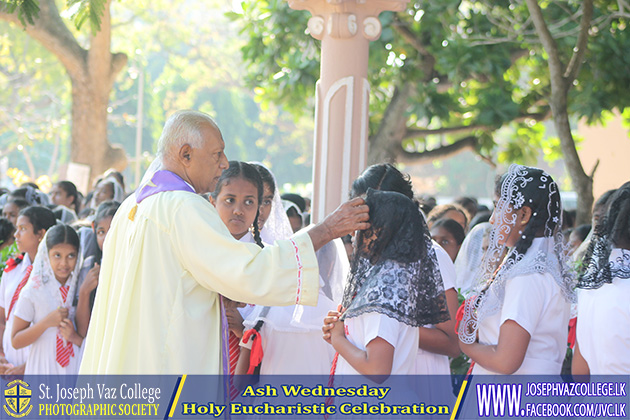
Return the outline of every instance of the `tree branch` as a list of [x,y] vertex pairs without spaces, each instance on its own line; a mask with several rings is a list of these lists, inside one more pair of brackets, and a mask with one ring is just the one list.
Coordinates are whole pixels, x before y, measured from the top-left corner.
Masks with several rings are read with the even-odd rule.
[[[39,4],[40,12],[33,25],[27,24],[24,28],[27,33],[38,41],[58,58],[70,76],[74,78],[79,77],[85,72],[85,61],[87,54],[86,50],[81,47],[73,35],[60,17],[59,12],[54,0],[41,0]],[[19,20],[16,12],[10,14],[5,12],[0,12],[0,19],[10,22],[16,25],[23,26]]]
[[443,127],[436,129],[407,129],[402,139],[402,140],[406,140],[416,138],[420,138],[425,137],[430,135],[451,134],[463,132],[469,132],[475,130],[487,130],[492,128],[484,125],[476,125],[471,125],[465,126]]
[[[465,132],[469,132],[475,130],[493,130],[497,128],[479,124],[473,124],[471,125],[466,125],[450,127],[443,127],[435,129],[407,129],[402,139],[405,140],[416,138],[426,137],[430,135],[451,134]],[[523,114],[511,120],[510,122],[519,122],[529,119],[533,119],[540,121],[547,119],[550,114],[549,110],[545,112]]]
[[525,0],[539,37],[542,44],[548,55],[548,64],[551,78],[556,80],[558,87],[561,87],[566,92],[567,87],[564,83],[562,64],[560,58],[557,45],[544,19],[542,12],[537,0]]
[[479,141],[478,137],[474,136],[468,136],[448,145],[438,147],[434,149],[428,150],[421,152],[416,152],[405,150],[399,143],[399,161],[407,163],[421,163],[430,162],[436,159],[444,159],[459,153],[465,150],[475,150]]
[[412,47],[416,49],[419,54],[423,56],[433,56],[420,41],[416,36],[408,27],[404,22],[400,21],[398,17],[395,17],[392,24],[393,28],[401,35],[403,39],[409,43]]
[[574,51],[570,61],[564,74],[565,79],[567,84],[572,84],[578,73],[583,61],[584,56],[587,50],[589,33],[593,11],[593,0],[583,0],[583,12],[580,24],[580,30]]

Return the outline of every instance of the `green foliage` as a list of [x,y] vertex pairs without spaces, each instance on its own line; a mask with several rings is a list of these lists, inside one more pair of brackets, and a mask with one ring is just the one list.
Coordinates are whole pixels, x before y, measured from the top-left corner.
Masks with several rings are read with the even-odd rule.
[[92,33],[95,34],[99,30],[102,17],[105,11],[106,3],[104,0],[67,0],[67,6],[71,17],[77,29],[81,29],[82,26],[87,20],[90,24]]
[[35,177],[51,170],[56,170],[59,165],[67,161],[68,141],[70,129],[69,116],[70,85],[64,69],[53,55],[26,34],[22,29],[11,27],[7,22],[0,22],[0,62],[0,155],[9,157],[11,166],[18,166],[27,174]]
[[4,11],[11,14],[17,12],[18,18],[24,27],[27,23],[32,24],[34,23],[34,19],[38,16],[40,9],[37,0],[8,0],[4,1],[0,1],[0,11]]
[[[382,37],[370,44],[369,79],[372,88],[370,102],[370,135],[377,133],[395,88],[412,87],[413,91],[406,114],[409,129],[431,130],[467,126],[471,131],[450,135],[431,136],[403,141],[403,147],[409,151],[422,151],[451,143],[472,134],[479,138],[477,152],[500,163],[514,161],[533,164],[542,152],[547,161],[561,159],[558,139],[547,136],[542,119],[551,117],[548,103],[551,92],[547,59],[534,28],[525,2],[448,0],[442,1],[419,0],[411,3],[403,13],[384,12],[379,17],[383,27]],[[286,2],[245,0],[242,13],[230,14],[248,40],[242,49],[250,86],[255,87],[261,101],[283,104],[299,116],[312,113],[314,86],[318,77],[319,57],[318,42],[306,33],[308,13],[289,9]],[[606,0],[596,2],[588,53],[570,97],[570,111],[573,118],[585,117],[591,122],[599,121],[604,110],[625,109],[630,99],[630,56],[624,52],[630,50],[630,31],[626,27],[628,19],[613,14],[617,2]],[[555,38],[563,63],[568,63],[577,39],[581,2],[574,0],[556,0],[541,3],[543,14]]]
[[[194,108],[210,113],[222,129],[229,159],[262,161],[274,171],[280,183],[305,183],[311,181],[312,117],[295,118],[272,102],[256,103],[254,91],[243,87],[244,71],[239,50],[243,43],[234,25],[224,17],[226,3],[216,0],[184,0],[174,7],[171,2],[163,0],[138,0],[133,2],[112,2],[112,51],[124,52],[129,58],[129,66],[120,73],[112,90],[108,112],[108,130],[110,142],[121,144],[132,160],[131,168],[125,172],[130,186],[134,187],[133,175],[139,82],[144,79],[144,113],[143,117],[141,168],[145,169],[153,156],[157,140],[167,117],[177,109]],[[0,22],[0,155],[9,157],[10,166],[19,168],[28,175],[57,174],[59,167],[69,159],[70,118],[70,83],[63,68],[54,56],[26,34],[23,28]],[[102,15],[104,1],[76,1],[60,14],[79,42],[87,44],[94,19]]]

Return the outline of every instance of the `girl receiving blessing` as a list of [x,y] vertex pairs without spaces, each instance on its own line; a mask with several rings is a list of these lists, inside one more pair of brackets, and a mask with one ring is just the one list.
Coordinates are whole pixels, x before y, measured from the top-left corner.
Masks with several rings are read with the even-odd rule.
[[435,252],[424,219],[413,202],[402,194],[368,189],[366,202],[369,207],[371,228],[357,233],[355,252],[350,275],[344,293],[342,304],[345,309],[343,314],[332,310],[324,320],[324,339],[330,343],[338,353],[330,374],[359,374],[372,377],[379,383],[390,375],[401,375],[413,373],[418,344],[419,326],[440,323],[449,319],[443,287]]

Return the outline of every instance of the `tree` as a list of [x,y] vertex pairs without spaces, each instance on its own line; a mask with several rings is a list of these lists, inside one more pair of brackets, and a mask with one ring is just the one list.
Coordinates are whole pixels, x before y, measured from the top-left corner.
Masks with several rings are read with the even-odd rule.
[[[448,0],[439,2],[421,1],[411,2],[406,12],[381,14],[380,19],[384,29],[380,39],[372,43],[370,53],[370,80],[372,88],[369,161],[424,162],[446,157],[464,150],[471,150],[491,164],[506,162],[532,163],[543,148],[551,150],[554,158],[559,156],[561,141],[546,139],[542,121],[550,117],[557,104],[550,98],[560,93],[553,89],[547,60],[527,6],[521,1],[468,1]],[[318,76],[318,43],[305,33],[307,14],[291,10],[281,0],[253,1],[243,2],[243,11],[238,17],[249,40],[243,50],[244,59],[249,63],[249,84],[259,88],[266,100],[290,105],[296,113],[308,112],[314,83]],[[580,49],[571,65],[571,79],[578,78],[565,89],[567,115],[576,118],[586,116],[592,121],[600,118],[603,111],[626,107],[630,101],[630,78],[628,74],[600,77],[613,61],[618,68],[627,68],[627,56],[617,53],[630,45],[629,31],[624,28],[629,16],[623,2],[603,1],[598,3],[593,13],[592,29],[587,32],[592,50]],[[585,41],[584,28],[590,19],[581,19],[580,1],[547,1],[544,12],[549,32],[554,37],[562,60]],[[583,203],[592,203],[592,191],[582,188],[583,178],[570,169],[571,180]],[[562,153],[577,155],[573,144],[564,141]],[[582,204],[579,221],[588,218],[590,205]],[[499,128],[510,129],[505,143],[498,138]],[[589,65],[580,66],[581,57],[585,57]],[[601,98],[612,90],[617,94]]]
[[88,20],[92,29],[89,34],[89,48],[82,47],[78,38],[65,23],[54,0],[25,1],[18,2],[0,2],[0,18],[16,25],[23,25],[27,34],[36,40],[57,57],[65,69],[71,81],[72,96],[71,161],[91,166],[91,179],[111,167],[122,170],[126,165],[126,156],[122,150],[109,144],[107,136],[107,119],[110,93],[116,77],[128,61],[126,54],[110,52],[111,34],[110,0],[69,0],[75,23],[78,28]]
[[[124,52],[129,58],[128,70],[121,72],[109,95],[107,126],[109,138],[120,144],[129,155],[135,155],[137,95],[142,71],[145,90],[144,98],[145,108],[142,134],[143,166],[154,157],[152,153],[166,118],[177,109],[193,108],[208,112],[218,123],[226,140],[226,151],[229,159],[262,161],[272,169],[280,183],[305,183],[310,180],[311,151],[309,145],[309,133],[312,129],[312,120],[306,117],[296,122],[277,105],[256,103],[252,90],[243,87],[242,80],[244,72],[239,51],[242,42],[234,25],[223,15],[228,7],[223,1],[185,0],[174,9],[171,2],[160,0],[138,0],[134,2],[118,2],[111,4],[110,30],[125,36],[112,36],[111,49]],[[0,72],[6,67],[12,70],[5,80],[0,73],[0,86],[7,88],[0,92],[0,122],[4,116],[11,124],[4,133],[0,129],[0,149],[3,153],[22,143],[33,158],[33,171],[16,152],[12,154],[11,160],[19,163],[25,172],[54,174],[56,167],[47,165],[54,146],[49,140],[50,136],[64,138],[69,132],[70,89],[64,68],[57,60],[26,33],[21,25],[10,26],[1,22],[7,29],[6,55],[0,49]],[[54,98],[59,113],[56,117],[61,125],[55,134],[52,130],[50,109],[32,106],[42,102],[43,93]],[[101,23],[98,19],[86,16],[86,22],[95,27]],[[28,92],[18,81],[30,80]],[[60,147],[62,159],[66,159],[64,145],[63,140]],[[84,37],[69,27],[78,40]],[[11,11],[18,20],[20,8]],[[15,66],[13,56],[18,56],[21,62]],[[28,131],[31,141],[19,131]],[[127,184],[132,187],[136,184],[132,177]],[[29,14],[22,14],[27,24]],[[33,22],[38,15],[32,14]]]
[[[69,98],[69,84],[62,66],[58,62],[47,60],[48,51],[22,31],[7,31],[0,37],[3,48],[0,49],[0,156],[10,156],[25,169],[28,176],[35,181],[41,173],[48,174],[56,171],[60,156],[67,145],[64,139],[68,137],[69,127],[65,111],[65,106]],[[9,27],[7,23],[0,23],[0,27],[4,26]]]

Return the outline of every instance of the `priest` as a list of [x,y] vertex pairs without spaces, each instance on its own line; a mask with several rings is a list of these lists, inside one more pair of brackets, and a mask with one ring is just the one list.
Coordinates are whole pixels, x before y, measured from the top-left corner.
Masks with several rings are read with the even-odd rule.
[[271,306],[300,304],[315,305],[318,297],[319,278],[315,251],[331,240],[368,227],[368,208],[360,197],[345,203],[314,228],[262,249],[254,244],[238,242],[231,235],[214,208],[201,194],[213,191],[218,179],[228,163],[220,130],[208,115],[194,111],[178,111],[168,119],[158,142],[158,154],[136,192],[124,201],[114,218],[105,242],[96,299],[85,344],[80,374],[223,374],[226,365],[225,326],[221,295],[235,301]]

